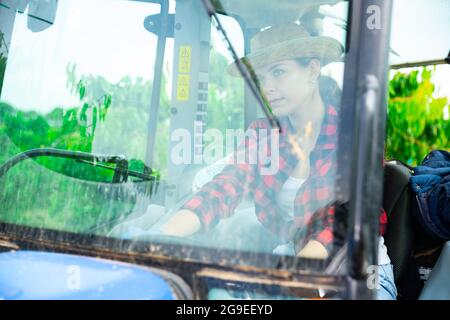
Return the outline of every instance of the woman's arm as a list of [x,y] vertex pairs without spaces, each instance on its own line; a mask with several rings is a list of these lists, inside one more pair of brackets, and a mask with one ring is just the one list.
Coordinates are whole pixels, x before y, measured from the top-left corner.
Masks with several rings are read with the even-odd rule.
[[173,216],[169,220],[165,225],[160,228],[165,234],[173,236],[177,236],[182,237],[191,235],[197,232],[201,227],[199,218],[195,213],[186,209],[184,209],[179,211]]
[[257,169],[257,158],[245,158],[246,153],[251,157],[257,155],[257,148],[258,144],[256,130],[262,125],[258,119],[250,125],[246,133],[246,137],[234,153],[231,161],[236,161],[236,159],[248,159],[243,163],[232,163],[227,166],[209,182],[204,185],[193,197],[189,199],[173,217],[161,228],[163,232],[171,235],[182,236],[188,236],[202,229],[209,229],[218,223],[221,219],[231,216],[240,202],[247,194],[253,190],[256,181]]
[[310,240],[305,246],[297,255],[297,257],[315,259],[327,259],[328,257],[328,252],[326,248],[319,242],[315,240]]

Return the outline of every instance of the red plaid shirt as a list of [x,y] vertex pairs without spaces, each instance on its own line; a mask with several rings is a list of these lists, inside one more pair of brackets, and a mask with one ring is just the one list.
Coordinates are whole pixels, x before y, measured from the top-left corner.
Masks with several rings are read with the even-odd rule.
[[[280,118],[282,130],[279,136],[279,149],[278,170],[273,174],[261,174],[263,168],[269,165],[261,159],[257,159],[253,162],[229,164],[209,182],[204,185],[183,207],[197,213],[204,229],[209,229],[222,219],[233,214],[235,209],[242,199],[248,196],[254,199],[255,207],[255,212],[259,221],[268,229],[279,236],[281,241],[289,241],[295,237],[299,249],[309,240],[313,239],[320,242],[327,247],[332,243],[333,238],[334,208],[332,204],[335,200],[334,191],[336,168],[337,134],[337,127],[338,115],[336,109],[330,105],[326,110],[320,133],[315,147],[309,155],[311,166],[310,175],[297,192],[294,203],[294,214],[292,218],[278,206],[275,200],[277,194],[298,163],[299,160],[287,138],[294,131],[287,117]],[[251,123],[247,132],[251,132],[235,152],[235,156],[244,154],[259,144],[263,148],[266,155],[271,155],[271,135],[267,134],[267,140],[263,141],[254,133],[261,129],[271,130],[270,124],[264,119],[259,119]],[[383,234],[387,219],[383,209],[380,218],[381,227]]]

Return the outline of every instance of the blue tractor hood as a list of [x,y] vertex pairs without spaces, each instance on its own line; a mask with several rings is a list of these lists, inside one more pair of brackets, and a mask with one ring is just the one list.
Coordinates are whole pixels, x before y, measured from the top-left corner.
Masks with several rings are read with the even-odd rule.
[[119,262],[81,256],[66,254],[31,251],[12,251],[0,253],[0,299],[62,299],[66,300],[93,299],[144,299],[173,300],[177,298],[170,281],[165,276],[166,272],[157,270]]

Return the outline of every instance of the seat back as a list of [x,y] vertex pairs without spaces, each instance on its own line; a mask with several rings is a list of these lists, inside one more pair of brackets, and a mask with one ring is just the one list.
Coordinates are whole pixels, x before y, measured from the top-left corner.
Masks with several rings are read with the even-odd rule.
[[442,249],[439,257],[430,274],[430,276],[421,292],[419,299],[424,300],[450,300],[450,274],[449,270],[450,266],[450,241],[445,243]]
[[394,267],[394,274],[395,282],[398,283],[402,276],[407,266],[412,251],[414,231],[412,211],[412,207],[414,204],[414,197],[413,192],[409,186],[409,180],[412,173],[411,169],[402,163],[395,161],[385,163],[384,172],[384,183],[383,206],[388,216],[388,222],[385,237],[385,241],[391,261]]
[[399,299],[417,299],[422,289],[427,277],[420,273],[422,269],[424,271],[432,269],[438,257],[444,243],[444,241],[430,237],[416,220],[419,210],[414,192],[410,186],[409,181],[412,174],[412,169],[398,161],[393,161],[385,163],[384,174],[384,183],[383,206],[388,215],[388,219],[387,230],[385,236],[385,243],[394,268],[394,279],[397,286]]

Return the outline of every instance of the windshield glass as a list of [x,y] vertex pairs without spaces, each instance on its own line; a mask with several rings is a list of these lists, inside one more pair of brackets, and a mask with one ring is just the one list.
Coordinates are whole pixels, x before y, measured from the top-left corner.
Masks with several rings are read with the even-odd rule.
[[[9,1],[0,1],[1,60],[3,71],[0,107],[0,165],[6,164],[0,171],[0,220],[5,231],[12,226],[23,226],[80,235],[92,235],[146,244],[152,243],[190,246],[191,250],[175,251],[178,259],[192,258],[200,248],[213,249],[201,257],[211,263],[248,264],[275,267],[282,256],[324,260],[341,246],[345,231],[336,227],[335,212],[347,212],[346,203],[337,203],[335,193],[338,122],[344,65],[348,3],[330,0],[280,1],[214,1],[207,11],[201,1],[170,1],[168,6],[147,1],[87,0],[46,1],[47,6],[16,7]],[[114,250],[139,250],[131,246]],[[254,257],[265,254],[264,263]],[[163,254],[175,255],[170,249]]]

